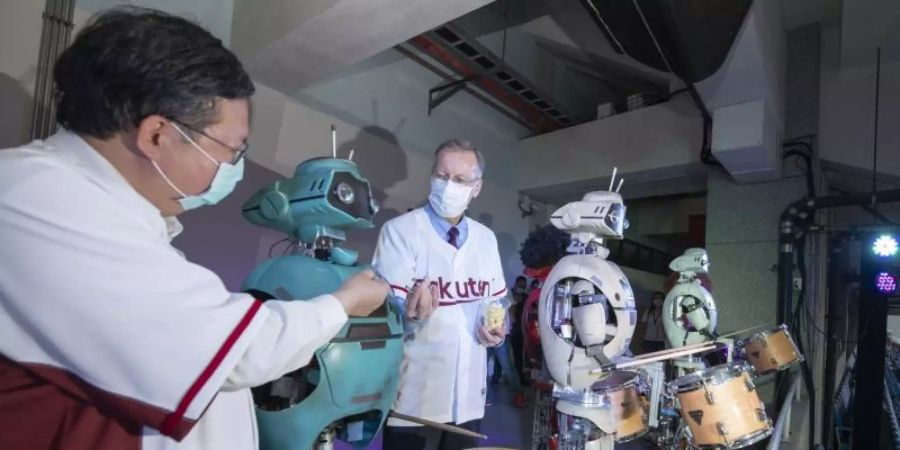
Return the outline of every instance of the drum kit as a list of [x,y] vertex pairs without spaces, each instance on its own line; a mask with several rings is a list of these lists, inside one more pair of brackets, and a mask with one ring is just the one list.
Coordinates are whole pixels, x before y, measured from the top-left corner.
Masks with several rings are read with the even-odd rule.
[[[659,402],[656,432],[660,448],[729,449],[737,449],[749,446],[771,436],[772,423],[757,392],[755,383],[760,377],[786,370],[804,360],[785,325],[759,332],[735,343],[735,360],[693,372],[665,383]],[[610,402],[616,419],[615,443],[623,443],[640,438],[651,432],[649,413],[651,409],[650,381],[644,369],[607,371],[603,378],[592,386],[595,393],[600,394]],[[654,354],[646,354],[643,358],[652,358]]]
[[558,261],[544,280],[538,299],[538,326],[545,377],[552,399],[535,413],[535,436],[550,436],[547,446],[535,441],[532,449],[581,450],[611,450],[618,444],[635,440],[652,432],[659,447],[667,449],[739,449],[768,438],[774,430],[755,385],[759,378],[791,367],[804,360],[785,325],[759,332],[736,342],[729,337],[757,330],[760,326],[722,336],[716,333],[718,312],[715,301],[701,281],[710,266],[706,250],[692,247],[671,262],[669,268],[679,276],[663,302],[661,316],[669,349],[633,357],[626,356],[637,321],[637,309],[633,289],[621,269],[607,258],[610,254],[605,241],[623,239],[626,209],[619,191],[622,181],[614,191],[615,168],[607,191],[588,192],[581,200],[567,204],[550,215],[551,224],[570,235],[569,254]]

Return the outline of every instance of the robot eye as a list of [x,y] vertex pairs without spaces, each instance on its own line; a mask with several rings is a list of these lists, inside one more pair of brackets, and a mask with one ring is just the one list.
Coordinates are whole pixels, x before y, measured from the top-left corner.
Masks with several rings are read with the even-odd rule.
[[343,203],[347,205],[352,204],[355,199],[355,193],[352,187],[348,184],[344,182],[340,182],[335,188],[334,193],[339,200]]

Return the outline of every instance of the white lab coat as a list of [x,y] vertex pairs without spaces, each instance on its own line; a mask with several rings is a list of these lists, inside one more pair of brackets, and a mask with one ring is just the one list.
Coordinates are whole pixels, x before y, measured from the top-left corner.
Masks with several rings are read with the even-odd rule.
[[[404,297],[417,279],[427,278],[437,285],[441,305],[405,343],[401,370],[398,396],[393,406],[394,411],[442,423],[462,423],[483,418],[486,392],[486,350],[476,339],[476,328],[480,310],[485,300],[506,295],[506,289],[495,234],[482,224],[467,218],[469,228],[467,240],[458,250],[436,233],[424,209],[418,209],[387,222],[381,231],[374,259],[374,266],[390,283],[396,294]],[[387,425],[398,426],[411,426],[415,424],[391,418]]]
[[[71,441],[100,442],[98,435],[120,426],[107,418],[112,416],[142,432],[124,434],[138,443],[94,448],[191,449],[257,449],[257,440],[250,386],[259,385],[305,365],[317,348],[332,338],[347,320],[346,313],[330,294],[307,302],[258,301],[246,294],[228,292],[216,274],[187,260],[170,245],[171,236],[181,227],[172,220],[164,220],[157,209],[134,190],[106,159],[75,134],[63,130],[45,140],[0,152],[0,357],[5,367],[28,371],[58,389],[60,401],[71,401],[72,396],[87,405],[103,404],[102,413],[63,417],[65,425],[40,420],[26,426],[48,428],[28,436],[55,436]],[[42,448],[41,443],[8,440],[21,435],[17,419],[57,405],[49,398],[46,404],[26,403],[17,411],[0,411],[0,447],[9,442],[24,444],[15,448]],[[0,366],[0,405],[17,393],[3,390],[4,372]]]

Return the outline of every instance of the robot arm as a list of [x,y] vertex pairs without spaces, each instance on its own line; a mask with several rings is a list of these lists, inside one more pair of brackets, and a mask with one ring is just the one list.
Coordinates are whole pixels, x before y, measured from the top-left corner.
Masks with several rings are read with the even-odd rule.
[[589,354],[591,348],[603,344],[606,339],[606,322],[608,302],[605,296],[601,293],[595,293],[593,284],[586,280],[578,280],[572,288],[577,302],[572,308],[572,319],[575,330],[575,336],[579,339],[583,346],[589,349]]

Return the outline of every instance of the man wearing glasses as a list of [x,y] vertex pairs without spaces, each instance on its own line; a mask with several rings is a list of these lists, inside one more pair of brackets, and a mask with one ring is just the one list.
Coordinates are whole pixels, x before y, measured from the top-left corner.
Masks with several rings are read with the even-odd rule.
[[[436,150],[427,205],[385,223],[381,231],[373,264],[388,281],[396,294],[406,297],[406,315],[414,332],[405,339],[398,394],[393,407],[394,411],[442,423],[451,423],[477,432],[484,414],[486,387],[486,347],[499,345],[505,337],[505,327],[489,329],[482,322],[483,308],[488,301],[505,295],[506,288],[495,235],[491,230],[465,215],[469,202],[480,194],[485,163],[483,156],[470,142],[455,139],[444,142]],[[390,418],[384,433],[384,448],[411,450],[460,450],[479,446],[475,440]]]
[[258,446],[251,388],[307,365],[314,351],[339,332],[349,315],[368,315],[383,303],[389,288],[369,271],[348,280],[337,292],[307,301],[259,301],[247,294],[228,292],[216,274],[183,258],[169,242],[179,227],[174,217],[190,209],[215,204],[230,193],[242,176],[249,131],[249,100],[255,88],[237,58],[208,32],[186,20],[151,10],[124,9],[103,13],[85,27],[54,65],[59,132],[42,141],[0,152],[0,449],[254,449]]

